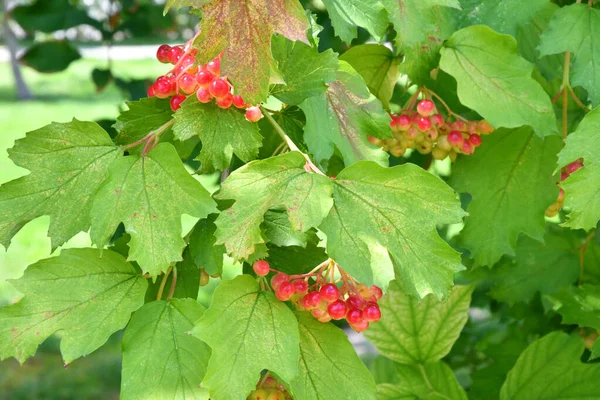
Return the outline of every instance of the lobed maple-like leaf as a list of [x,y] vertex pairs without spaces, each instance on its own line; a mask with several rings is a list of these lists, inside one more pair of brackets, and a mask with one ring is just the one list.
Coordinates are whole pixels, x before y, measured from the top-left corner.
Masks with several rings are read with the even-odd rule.
[[236,200],[234,205],[221,213],[217,219],[216,244],[224,244],[229,254],[236,260],[248,259],[256,251],[256,247],[265,243],[260,227],[266,212],[271,209],[281,208],[286,210],[293,230],[304,232],[319,225],[332,207],[331,186],[328,177],[308,172],[303,168],[307,160],[298,152],[292,152],[264,160],[252,162],[237,170],[224,182],[216,198],[223,200]]
[[127,103],[128,109],[120,114],[113,127],[119,132],[115,139],[115,143],[120,144],[129,144],[141,139],[151,132],[165,124],[171,120],[173,113],[170,107],[170,103],[169,99],[159,99],[155,97],[151,97]]
[[387,167],[389,155],[367,141],[368,135],[380,138],[391,137],[391,130],[389,126],[390,118],[383,108],[381,104],[369,91],[362,77],[346,62],[340,62],[336,80],[330,83],[326,92],[322,95],[309,98],[299,106],[304,112],[306,116],[306,122],[304,138],[309,149],[319,164],[331,158],[336,149],[340,152],[347,167],[360,160],[371,160]]
[[202,386],[210,391],[211,399],[216,400],[244,399],[256,386],[262,370],[268,369],[288,383],[297,375],[299,360],[299,341],[298,324],[292,311],[283,303],[277,300],[271,292],[261,291],[255,279],[249,275],[242,275],[230,281],[222,281],[215,291],[212,304],[190,333],[206,342],[213,350]]
[[122,344],[123,358],[121,389],[121,399],[157,399],[209,400],[209,395],[206,389],[201,388],[201,383],[206,371],[211,352],[210,348],[196,337],[186,333],[194,327],[194,322],[201,318],[204,313],[204,308],[192,298],[150,302],[134,313],[124,335]]
[[585,284],[577,287],[572,286],[566,287],[559,292],[547,297],[553,303],[553,309],[562,316],[562,323],[565,325],[577,325],[583,327],[588,327],[600,330],[600,285]]
[[526,24],[533,19],[535,15],[543,9],[549,2],[545,0],[529,0],[525,2],[521,0],[461,0],[462,11],[461,16],[463,17],[462,26],[477,25],[481,24],[488,26],[497,32],[511,35],[516,37],[518,28]]
[[561,140],[557,137],[538,138],[529,127],[525,127],[512,130],[501,129],[486,137],[480,148],[471,156],[459,158],[454,167],[450,183],[457,191],[469,194],[473,197],[467,209],[469,213],[459,237],[461,245],[470,250],[476,266],[486,265],[491,267],[505,254],[514,255],[518,237],[522,232],[541,242],[545,231],[544,213],[547,207],[555,201],[558,195],[558,189],[552,176],[555,164],[556,156],[561,146]]
[[17,141],[14,147],[9,150],[10,157],[16,165],[31,170],[30,174],[7,183],[0,187],[0,243],[7,248],[13,236],[28,222],[40,216],[50,215],[49,233],[53,250],[81,231],[87,231],[90,226],[90,213],[93,195],[107,176],[109,167],[123,153],[113,143],[108,134],[98,124],[91,122],[82,122],[75,119],[68,123],[54,123],[35,131],[28,133],[26,137]]
[[542,137],[557,133],[556,119],[550,98],[539,83],[531,77],[533,66],[518,54],[517,43],[513,37],[499,34],[485,26],[479,25],[462,29],[453,34],[441,50],[440,68],[455,78],[458,84],[458,96],[462,104],[475,110],[495,127],[517,128],[526,125],[532,126],[537,134]]
[[437,225],[460,222],[464,214],[455,192],[442,181],[413,164],[408,164],[391,168],[384,168],[373,162],[361,161],[343,170],[333,182],[334,207],[319,228],[327,235],[327,253],[359,281],[368,285],[374,283],[383,288],[396,275],[408,293],[420,297],[431,293],[440,298],[445,296],[452,285],[454,274],[463,269],[458,253],[440,238],[436,230]]
[[302,7],[298,0],[271,0],[267,2],[260,0],[212,0],[201,6],[202,18],[200,25],[201,34],[195,42],[201,62],[207,62],[222,53],[221,74],[229,78],[240,95],[250,104],[257,104],[267,98],[273,63],[271,52],[271,40],[274,33],[281,34],[289,39],[308,43],[307,32],[309,27],[308,20]]
[[380,0],[323,0],[336,33],[343,41],[349,44],[357,37],[358,33],[357,26],[364,27],[377,41],[381,41],[385,34],[388,23],[388,14]]
[[557,10],[552,18],[547,29],[542,35],[539,49],[540,55],[549,55],[567,52],[572,52],[575,56],[573,61],[571,82],[572,86],[582,86],[588,91],[591,102],[596,106],[600,105],[600,10],[589,7],[584,4],[573,4]]
[[28,267],[23,277],[11,282],[15,288],[24,294],[24,298],[18,303],[0,309],[0,360],[13,356],[22,363],[36,352],[37,347],[54,333],[61,331],[61,352],[64,360],[67,364],[80,357],[90,354],[104,344],[112,334],[125,327],[132,313],[143,305],[147,282],[122,256],[106,249],[100,259],[100,252],[95,249],[69,249],[62,251],[59,256],[40,261]]
[[121,222],[125,225],[125,231],[131,235],[129,258],[138,262],[143,271],[155,276],[167,270],[171,263],[182,260],[181,253],[186,244],[182,238],[181,215],[186,214],[203,219],[211,213],[217,212],[216,204],[203,186],[187,172],[173,146],[167,143],[161,143],[146,156],[128,156],[120,159],[111,166],[110,176],[95,196],[92,212],[92,228],[90,234],[93,242],[100,248],[106,245]]

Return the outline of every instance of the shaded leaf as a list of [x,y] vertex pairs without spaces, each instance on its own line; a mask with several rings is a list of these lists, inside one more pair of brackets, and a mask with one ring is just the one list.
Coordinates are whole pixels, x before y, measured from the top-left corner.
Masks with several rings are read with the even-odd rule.
[[568,287],[559,292],[548,297],[553,304],[553,309],[559,313],[562,317],[562,323],[566,325],[578,325],[582,327],[588,327],[600,330],[600,286],[587,284],[577,287]]
[[548,4],[548,0],[531,0],[524,2],[521,0],[505,0],[501,1],[493,0],[461,0],[461,4],[463,11],[461,14],[463,17],[462,26],[477,25],[483,24],[488,26],[497,32],[511,35],[516,37],[517,31],[519,27],[530,22],[536,14],[542,10]]
[[336,33],[343,41],[349,43],[358,36],[357,27],[359,26],[364,28],[378,41],[382,40],[387,28],[388,22],[388,15],[382,3],[378,0],[323,0]]
[[128,109],[120,114],[114,127],[119,133],[115,139],[115,143],[120,144],[129,144],[137,141],[168,122],[172,119],[172,112],[169,99],[160,99],[155,97],[151,97],[132,102],[127,102]]
[[64,30],[84,24],[90,25],[99,28],[100,26],[99,22],[89,17],[85,10],[73,5],[69,0],[37,0],[31,4],[18,6],[10,11],[10,17],[16,21],[25,31],[32,32],[37,32],[54,33],[55,31]]
[[40,42],[36,43],[27,49],[19,58],[20,63],[28,66],[39,72],[46,73],[60,72],[68,68],[72,62],[81,58],[80,52],[67,41],[52,41]]
[[196,225],[190,237],[189,244],[190,253],[197,268],[202,268],[210,275],[221,274],[223,269],[223,257],[225,253],[225,247],[221,245],[215,245],[216,239],[215,235],[216,227],[215,222],[216,216],[213,214],[207,218],[199,221]]

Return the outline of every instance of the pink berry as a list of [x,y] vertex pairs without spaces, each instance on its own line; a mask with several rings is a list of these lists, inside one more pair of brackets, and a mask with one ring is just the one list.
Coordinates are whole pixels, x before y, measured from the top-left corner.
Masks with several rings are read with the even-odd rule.
[[245,115],[247,120],[251,122],[258,122],[263,116],[262,112],[259,107],[254,106],[247,109]]
[[337,300],[332,303],[328,306],[327,310],[330,316],[335,320],[339,320],[343,319],[346,315],[347,311],[347,307],[344,301],[342,300]]
[[234,96],[233,97],[233,105],[237,108],[243,109],[244,108],[248,107],[248,106],[240,95],[236,95]]
[[229,91],[230,89],[228,84],[225,80],[220,78],[216,78],[211,82],[209,86],[209,90],[211,94],[212,95],[217,98],[220,98],[225,96],[230,93]]
[[461,132],[457,131],[452,131],[447,135],[447,139],[449,143],[453,146],[461,148],[464,142],[464,138]]
[[428,117],[432,115],[435,111],[435,105],[433,101],[429,100],[423,100],[417,104],[417,112],[421,115],[425,117]]
[[226,94],[226,95],[220,98],[217,98],[216,101],[217,106],[223,109],[227,109],[230,108],[233,103],[233,97],[230,92]]
[[351,325],[357,324],[363,321],[363,314],[361,310],[352,308],[352,309],[348,310],[346,317],[347,321]]
[[339,291],[337,287],[333,284],[330,283],[326,284],[321,287],[319,292],[321,296],[326,302],[330,303],[336,301],[339,297]]
[[381,317],[381,312],[379,307],[376,303],[372,302],[368,302],[364,309],[363,310],[363,316],[366,321],[370,322],[374,322],[378,321]]
[[359,333],[364,331],[368,329],[369,325],[369,322],[365,320],[362,321],[356,324],[352,324],[350,325],[352,329]]
[[416,121],[418,129],[422,132],[425,132],[432,128],[432,124],[431,120],[427,117],[419,116]]
[[321,296],[319,292],[313,291],[304,296],[306,299],[306,305],[307,303],[309,309],[313,308],[317,308],[320,305],[321,301]]
[[202,103],[209,103],[213,98],[209,91],[206,89],[198,89],[198,91],[196,93],[198,100]]
[[473,146],[476,147],[480,146],[482,142],[481,136],[477,134],[471,134],[468,139],[469,143]]
[[174,94],[174,88],[172,83],[170,79],[165,76],[158,77],[154,85],[154,90],[156,96],[162,99],[167,98],[173,94]]
[[562,173],[561,171],[560,180],[562,181],[566,180],[569,176],[569,174],[568,173],[563,171]]
[[186,94],[191,94],[196,90],[197,84],[196,79],[191,75],[187,73],[184,73],[179,79],[179,86],[181,91]]
[[275,290],[276,290],[280,287],[282,283],[287,282],[289,282],[289,276],[285,274],[281,273],[277,273],[271,280],[271,287]]
[[315,318],[319,319],[321,318],[327,314],[327,311],[322,309],[315,309],[311,311],[311,313]]
[[180,108],[181,108],[181,103],[186,100],[186,96],[181,94],[180,94],[173,96],[170,101],[171,110],[176,111]]
[[461,151],[463,154],[468,155],[472,154],[474,152],[474,148],[472,144],[468,141],[465,141],[462,146]]
[[184,53],[183,49],[179,46],[175,46],[170,49],[168,61],[172,64],[176,64],[183,55]]
[[215,75],[208,71],[202,70],[203,71],[199,71],[196,75],[196,79],[198,83],[201,88],[207,89],[212,82],[216,78]]
[[396,124],[398,128],[402,131],[406,131],[411,127],[412,123],[411,118],[406,115],[401,115],[397,117],[396,118],[397,122]]
[[450,129],[455,131],[466,132],[467,130],[467,126],[465,122],[461,120],[459,120],[452,122],[450,125]]
[[261,277],[267,276],[270,270],[270,266],[269,263],[265,260],[259,260],[253,263],[253,269],[256,274],[257,275]]
[[159,62],[164,63],[169,63],[170,61],[170,57],[169,55],[172,47],[166,44],[163,44],[158,48],[157,53],[157,58]]
[[220,60],[221,59],[217,58],[208,63],[207,66],[207,70],[217,76],[221,75],[220,74]]
[[281,301],[286,301],[290,299],[293,295],[294,293],[294,288],[292,284],[288,281],[286,281],[281,283],[279,287],[275,290],[275,294],[277,298]]
[[296,293],[300,294],[305,293],[308,291],[308,283],[305,281],[301,279],[297,279],[292,282],[293,285]]
[[443,116],[439,114],[434,114],[431,118],[433,123],[436,127],[440,127],[444,125],[445,123]]
[[147,91],[147,97],[153,97],[157,94],[155,92],[155,88],[154,84],[150,86]]
[[577,161],[567,165],[566,169],[568,174],[572,174],[578,170],[583,167],[583,164]]
[[377,300],[379,300],[383,297],[383,293],[381,289],[378,286],[374,285],[371,288],[372,291]]
[[356,295],[350,295],[346,301],[348,308],[362,310],[364,307],[366,303],[364,299],[360,296]]

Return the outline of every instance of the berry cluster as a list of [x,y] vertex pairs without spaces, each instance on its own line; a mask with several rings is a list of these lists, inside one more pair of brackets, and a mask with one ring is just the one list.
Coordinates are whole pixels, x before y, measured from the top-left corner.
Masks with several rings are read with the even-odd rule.
[[434,159],[441,160],[449,156],[454,162],[458,154],[471,155],[482,142],[481,135],[489,135],[495,130],[487,121],[468,121],[449,111],[449,115],[455,116],[454,122],[447,119],[437,112],[435,103],[431,100],[427,99],[418,102],[414,111],[415,97],[409,107],[396,115],[392,114],[391,126],[393,135],[392,139],[380,139],[370,136],[369,141],[374,144],[380,146],[386,151],[397,157],[403,156],[407,149],[415,149],[422,154],[427,154],[431,153]]
[[267,374],[258,383],[256,388],[247,398],[247,400],[293,400],[292,396],[289,393],[282,384],[279,383],[276,379],[271,376]]
[[[565,194],[564,189],[560,188],[558,199],[550,206],[546,210],[545,215],[550,218],[556,216],[563,207],[565,199]],[[582,158],[576,161],[569,164],[561,170],[560,181],[556,184],[559,184],[568,178],[572,174],[584,166]]]
[[168,73],[157,78],[153,85],[148,89],[148,97],[171,98],[170,102],[172,110],[176,111],[181,107],[181,103],[190,95],[195,93],[200,103],[209,103],[214,99],[218,107],[228,110],[232,105],[237,108],[246,109],[246,118],[251,122],[256,122],[262,118],[262,112],[258,106],[252,106],[246,103],[241,96],[233,94],[233,87],[226,77],[222,77],[220,69],[221,56],[214,59],[207,64],[198,66],[195,65],[196,49],[191,48],[191,44],[184,46],[170,46],[165,44],[158,47],[157,58],[161,63],[170,64],[174,66]]
[[354,330],[358,332],[365,331],[371,322],[377,322],[381,317],[381,313],[378,303],[383,294],[380,288],[374,285],[370,288],[363,284],[358,283],[348,274],[330,259],[308,274],[290,276],[271,269],[267,261],[261,260],[254,263],[253,268],[256,274],[261,277],[265,277],[271,271],[277,272],[270,281],[271,286],[277,298],[282,301],[291,301],[297,309],[304,311],[310,311],[313,316],[321,322],[326,323],[332,320],[340,320],[345,319]]

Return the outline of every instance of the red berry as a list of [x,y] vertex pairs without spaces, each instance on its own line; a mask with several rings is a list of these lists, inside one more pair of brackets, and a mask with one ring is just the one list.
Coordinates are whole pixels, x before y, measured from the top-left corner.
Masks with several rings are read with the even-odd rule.
[[254,106],[247,109],[245,115],[247,120],[251,122],[258,122],[263,116],[262,112],[259,107]]
[[443,116],[439,114],[434,114],[431,118],[433,123],[436,127],[440,127],[444,125],[445,123]]
[[175,46],[170,49],[169,54],[168,61],[172,64],[176,64],[180,59],[183,55],[184,53],[183,49],[179,46]]
[[461,151],[463,154],[468,155],[472,154],[474,152],[474,148],[472,144],[468,141],[465,141],[462,146]]
[[362,321],[356,324],[352,324],[350,325],[352,329],[359,333],[365,331],[369,326],[369,322],[365,320]]
[[411,118],[406,115],[401,115],[396,118],[397,122],[396,124],[401,131],[406,131],[411,127],[412,123]]
[[150,86],[147,91],[147,97],[154,97],[155,95],[155,89],[154,84]]
[[271,280],[271,287],[275,290],[276,290],[280,287],[282,283],[287,282],[289,282],[289,276],[285,274],[281,273],[277,273]]
[[466,132],[467,130],[467,126],[465,122],[461,120],[459,120],[452,122],[450,125],[450,129],[455,131]]
[[209,86],[209,90],[211,94],[212,95],[217,98],[220,98],[225,96],[230,93],[229,92],[230,89],[228,84],[225,80],[218,78],[216,78],[211,82]]
[[240,95],[236,95],[234,96],[233,97],[233,104],[236,108],[240,108],[240,109],[248,107],[248,106]]
[[181,109],[181,103],[186,100],[186,96],[181,94],[179,94],[172,97],[170,103],[171,108],[173,111],[177,111],[180,107]]
[[275,290],[275,294],[278,299],[282,301],[286,301],[288,300],[293,296],[294,292],[294,288],[292,284],[288,281],[286,281],[281,283],[279,287]]
[[216,77],[211,72],[202,70],[197,73],[196,78],[196,79],[198,83],[201,88],[207,89]]
[[583,167],[583,164],[577,161],[567,165],[566,169],[568,174],[572,174],[578,170]]
[[383,293],[381,289],[378,286],[374,285],[371,288],[372,291],[377,300],[379,300],[383,297]]
[[560,180],[562,181],[566,180],[569,176],[569,174],[568,173],[563,171],[562,173],[561,171]]
[[220,60],[221,59],[217,58],[208,63],[206,67],[207,67],[207,70],[217,76],[221,75],[220,74]]
[[333,284],[330,283],[323,285],[320,289],[319,293],[323,299],[324,300],[329,303],[336,301],[339,297],[339,292],[338,287]]
[[423,100],[417,104],[417,112],[421,115],[425,117],[428,117],[432,115],[435,111],[435,105],[433,101],[429,100]]
[[363,321],[363,314],[361,310],[352,308],[347,312],[346,318],[348,322],[350,325],[354,325],[359,323]]
[[160,98],[166,98],[172,95],[174,91],[173,85],[171,80],[165,76],[160,76],[156,81],[153,86],[154,86],[154,91],[156,96]]
[[364,309],[363,310],[363,316],[366,321],[370,322],[374,322],[378,321],[381,317],[381,312],[379,307],[376,303],[372,302],[368,302]]
[[342,300],[337,300],[332,303],[328,306],[327,310],[330,316],[335,320],[339,320],[343,319],[346,315],[347,311],[347,307],[344,301]]
[[321,301],[321,296],[318,292],[314,291],[309,293],[304,296],[306,305],[308,306],[307,308],[309,309],[316,308],[320,305]]
[[198,89],[198,90],[196,93],[198,100],[202,103],[209,103],[212,99],[213,98],[209,91],[206,89]]
[[269,273],[270,269],[270,266],[268,262],[264,260],[259,260],[253,263],[253,269],[257,276],[263,277],[265,276]]
[[416,121],[418,129],[422,132],[425,132],[432,128],[432,124],[431,120],[427,117],[419,116]]
[[169,55],[172,47],[166,44],[163,44],[158,48],[157,53],[157,58],[159,62],[164,63],[169,63],[170,59]]
[[217,98],[216,101],[217,106],[223,109],[227,109],[230,108],[233,103],[233,97],[230,92],[226,94],[226,95],[220,98]]
[[356,295],[350,295],[348,299],[346,301],[348,308],[362,310],[367,302],[360,296]]
[[185,73],[180,77],[179,82],[179,86],[181,91],[186,94],[191,94],[196,90],[197,84],[196,80],[193,75],[187,74],[189,73]]
[[447,135],[447,139],[449,143],[453,146],[461,148],[464,142],[464,138],[461,132],[457,131],[452,131]]
[[298,294],[306,293],[308,290],[308,283],[305,281],[301,279],[297,279],[292,282],[293,285],[295,290],[295,293],[300,293]]
[[327,311],[326,311],[322,309],[315,309],[311,311],[312,316],[318,319],[323,317],[323,316],[327,315]]
[[482,141],[481,136],[480,136],[477,134],[471,134],[468,139],[469,143],[475,147],[477,147],[481,145]]

